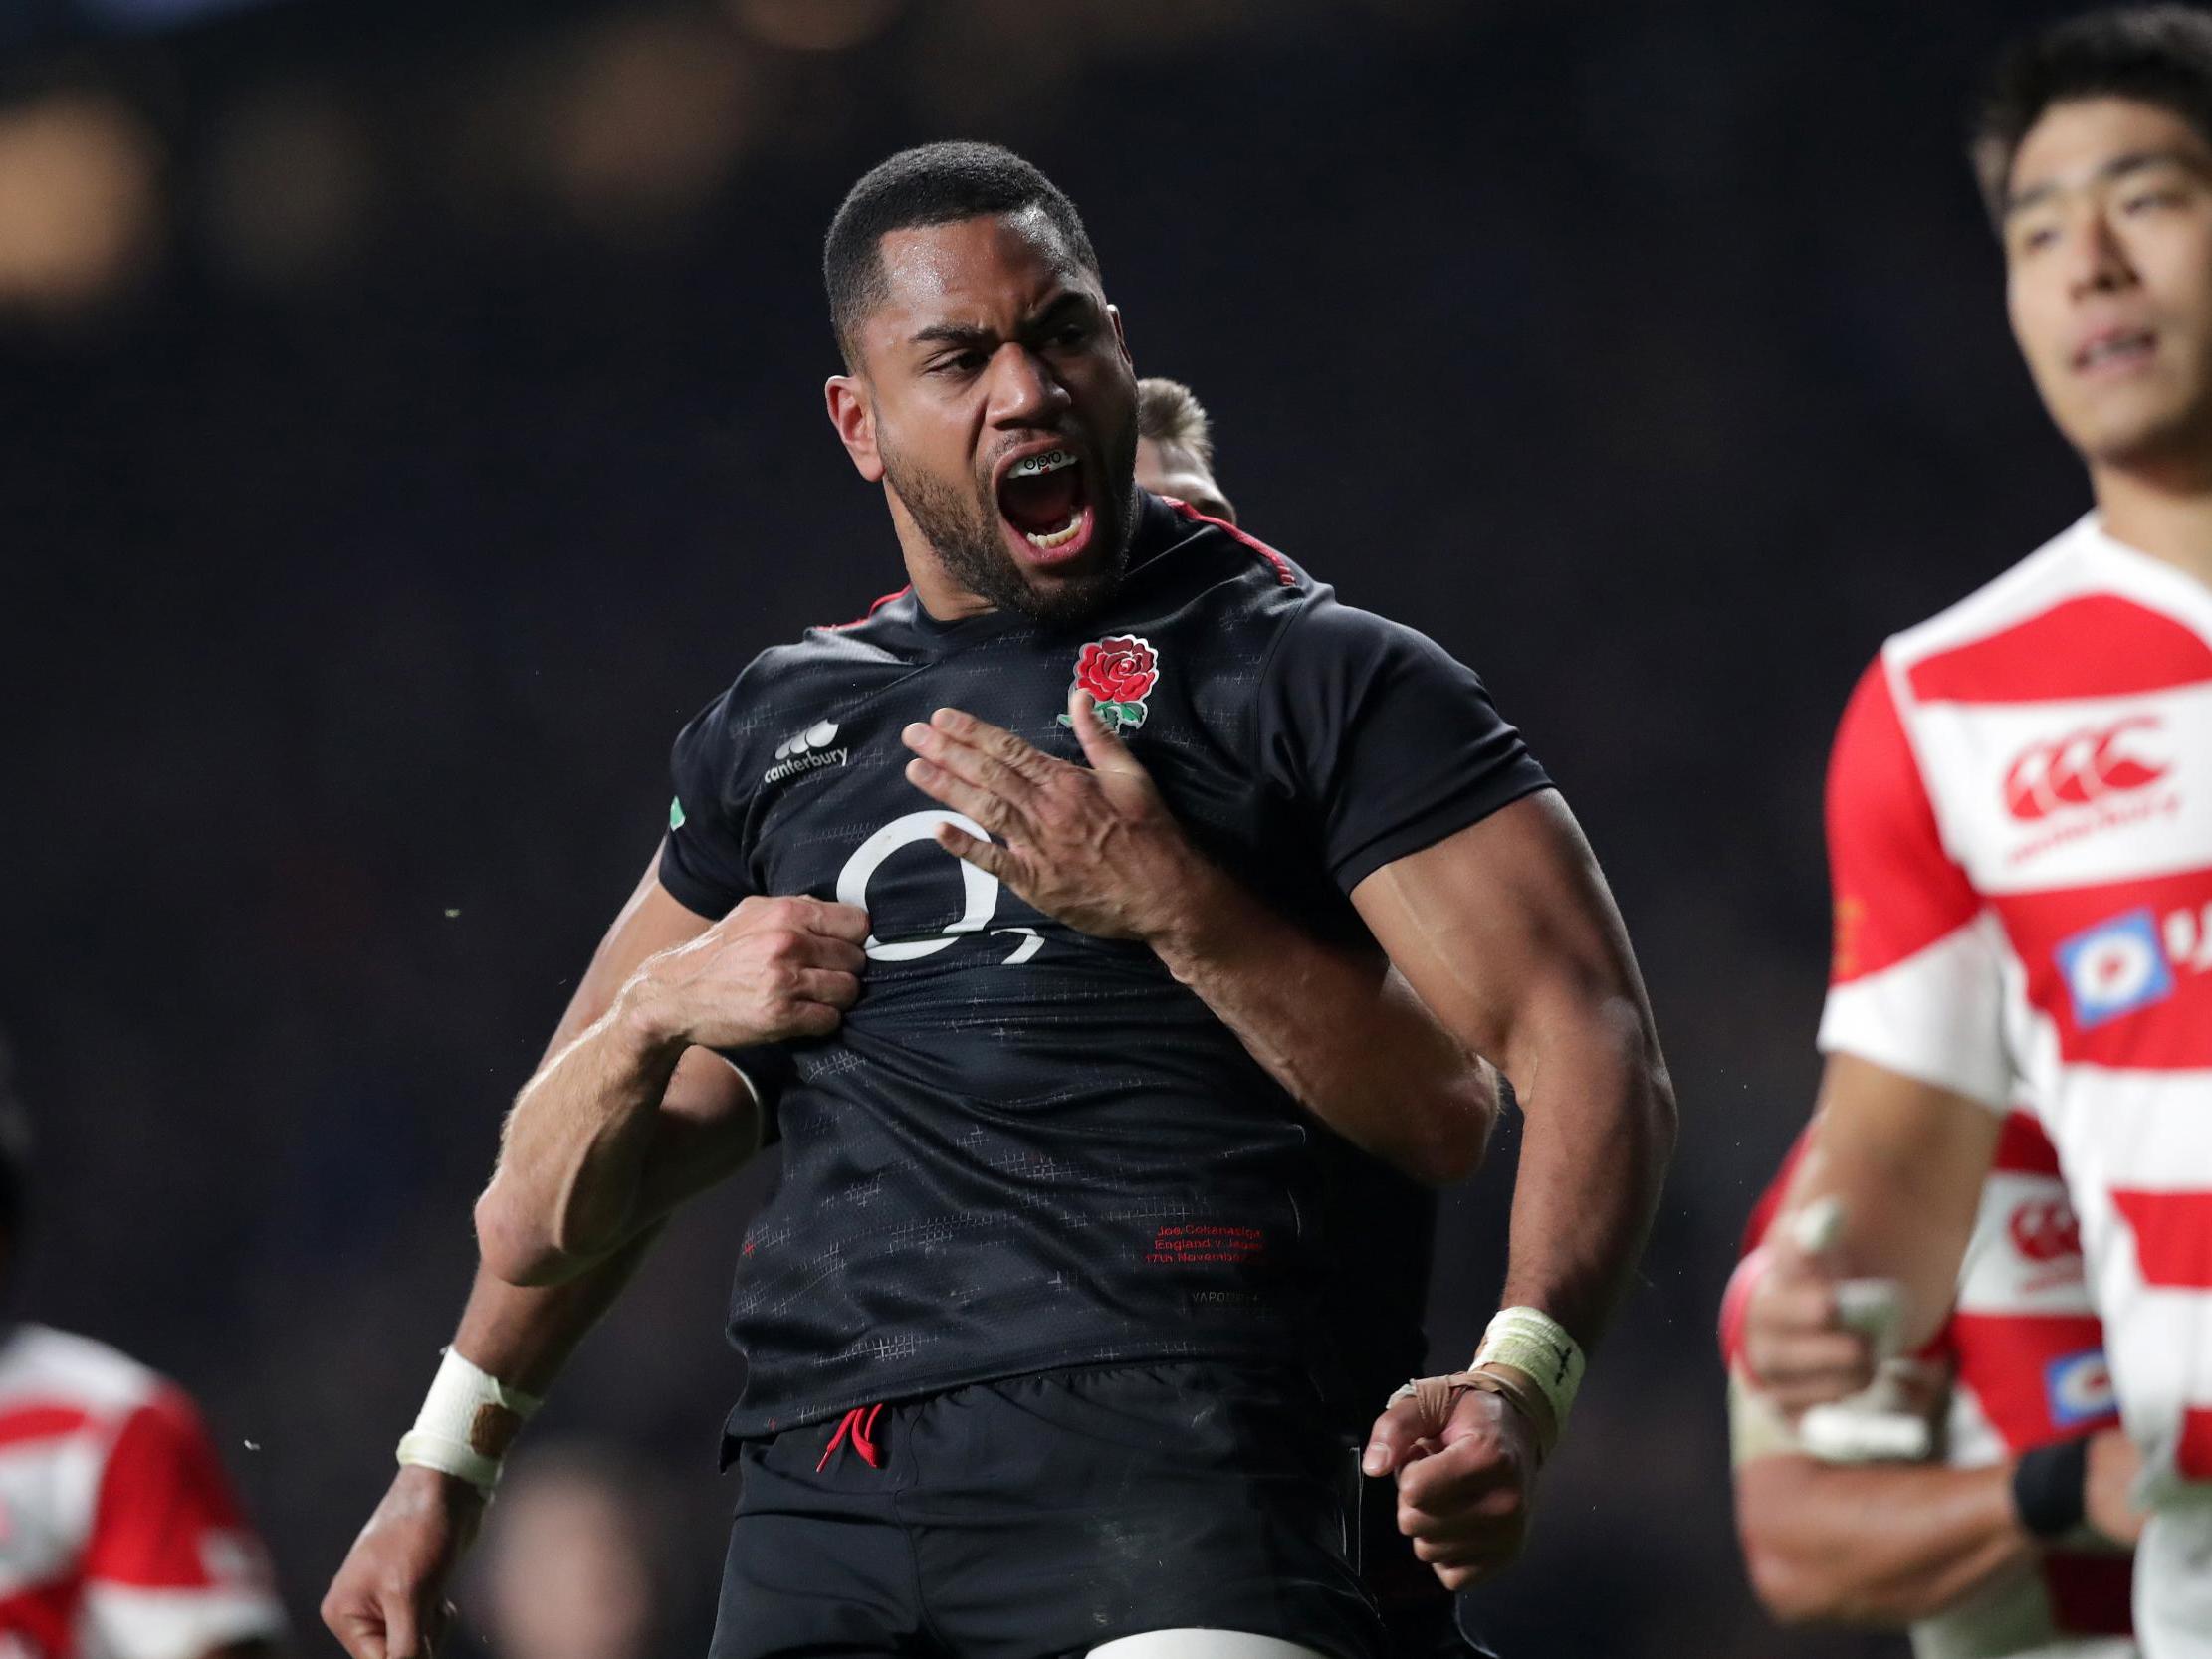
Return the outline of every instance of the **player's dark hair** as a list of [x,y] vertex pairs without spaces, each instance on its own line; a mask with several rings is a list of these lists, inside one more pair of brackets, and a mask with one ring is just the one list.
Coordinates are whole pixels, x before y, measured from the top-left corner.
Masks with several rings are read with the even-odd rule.
[[944,141],[903,150],[875,166],[854,184],[831,222],[825,242],[823,268],[833,329],[848,367],[858,367],[857,332],[861,320],[885,298],[886,286],[880,246],[883,237],[894,231],[947,224],[977,217],[1039,210],[1063,237],[1076,259],[1095,276],[1101,270],[1096,254],[1073,202],[1033,165],[1000,146],[980,142]]
[[2017,42],[2000,60],[1975,112],[1969,151],[1986,208],[1994,221],[2001,222],[2012,168],[2022,141],[2052,106],[2061,103],[2110,97],[2156,105],[2182,118],[2212,145],[2212,13],[2176,3],[2103,9],[2065,20]]

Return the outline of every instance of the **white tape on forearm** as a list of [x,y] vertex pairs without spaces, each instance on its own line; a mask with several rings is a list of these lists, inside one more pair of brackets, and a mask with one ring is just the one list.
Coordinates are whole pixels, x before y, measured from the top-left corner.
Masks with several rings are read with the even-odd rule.
[[1889,1359],[1880,1362],[1871,1387],[1854,1396],[1807,1410],[1799,1422],[1805,1450],[1824,1463],[1859,1463],[1879,1461],[1921,1462],[1931,1454],[1934,1444],[1933,1426],[1923,1401],[1933,1393],[1932,1385],[1921,1379],[1930,1367],[1913,1360]]
[[506,1385],[448,1347],[413,1427],[399,1442],[396,1457],[401,1464],[428,1467],[466,1481],[489,1494],[499,1479],[504,1456],[516,1433],[542,1403],[537,1397]]
[[1474,1369],[1489,1363],[1508,1364],[1530,1377],[1552,1408],[1557,1429],[1563,1430],[1584,1374],[1586,1359],[1574,1338],[1554,1319],[1534,1307],[1518,1306],[1503,1309],[1491,1319],[1471,1363]]

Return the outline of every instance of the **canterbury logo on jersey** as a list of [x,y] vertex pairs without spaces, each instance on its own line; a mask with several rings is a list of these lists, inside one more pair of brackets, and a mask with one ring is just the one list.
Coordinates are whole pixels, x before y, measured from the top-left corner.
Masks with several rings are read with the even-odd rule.
[[2087,728],[2029,746],[2013,760],[2002,781],[2005,803],[2013,818],[2033,822],[2068,808],[2091,805],[2108,796],[2141,789],[2168,775],[2171,764],[2147,751],[2142,735],[2160,728],[2157,716],[2135,716],[2101,728]]
[[773,783],[799,773],[824,767],[845,765],[849,757],[849,747],[828,748],[840,730],[835,722],[822,721],[784,740],[774,752],[774,763],[763,775],[763,783]]
[[2029,1261],[2042,1264],[2082,1256],[2079,1224],[2068,1201],[2062,1196],[2026,1199],[2015,1206],[2008,1220],[2008,1232],[2017,1251]]

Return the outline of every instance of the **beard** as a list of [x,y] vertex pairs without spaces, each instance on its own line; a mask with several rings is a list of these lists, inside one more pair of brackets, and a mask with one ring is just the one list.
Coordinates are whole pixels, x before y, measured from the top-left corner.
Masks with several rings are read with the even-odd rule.
[[1106,501],[1092,504],[1100,519],[1093,533],[1104,537],[1095,569],[1052,579],[1048,588],[1035,585],[1005,545],[999,529],[999,514],[988,480],[969,492],[918,467],[910,468],[886,446],[881,452],[888,482],[954,581],[998,609],[1013,611],[1043,625],[1075,624],[1103,608],[1117,594],[1125,572],[1135,521],[1134,441],[1114,469],[1121,483],[1110,520]]

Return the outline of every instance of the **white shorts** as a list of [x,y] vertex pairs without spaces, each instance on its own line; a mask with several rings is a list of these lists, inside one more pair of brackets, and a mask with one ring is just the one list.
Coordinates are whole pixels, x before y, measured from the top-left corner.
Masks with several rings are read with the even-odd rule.
[[2153,1512],[2135,1554],[2134,1616],[2137,1638],[2147,1659],[2212,1659],[2212,1491],[2192,1487]]

